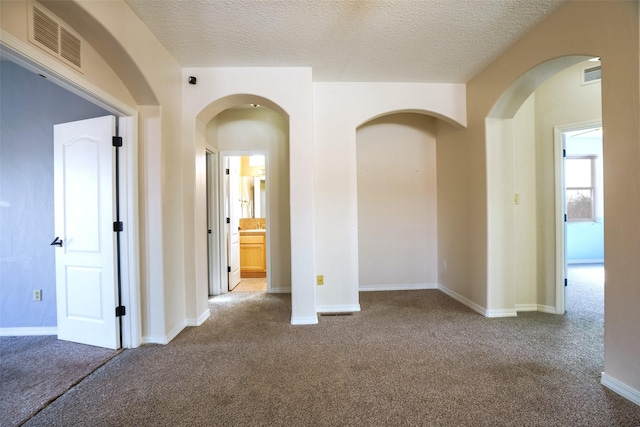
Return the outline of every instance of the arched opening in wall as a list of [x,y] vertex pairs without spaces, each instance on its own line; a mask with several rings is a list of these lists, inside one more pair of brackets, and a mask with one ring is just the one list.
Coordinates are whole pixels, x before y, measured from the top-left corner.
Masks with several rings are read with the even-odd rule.
[[[601,66],[595,57],[571,56],[556,59],[540,65],[525,74],[510,87],[497,102],[486,121],[487,143],[488,247],[488,275],[487,316],[515,316],[520,311],[538,311],[561,314],[565,312],[565,290],[579,311],[581,305],[598,308],[598,317],[603,317],[603,289],[594,295],[594,302],[584,301],[587,294],[574,291],[571,286],[565,287],[567,275],[566,232],[568,222],[565,221],[568,191],[587,197],[591,202],[590,228],[601,227],[602,218],[598,219],[598,187],[601,171],[596,165],[596,159],[602,160],[601,150],[587,153],[593,161],[583,172],[589,171],[589,176],[581,176],[580,183],[587,179],[592,180],[592,186],[568,188],[566,174],[573,166],[567,166],[562,136],[564,130],[595,128],[601,121],[601,100],[600,79],[585,81],[585,71]],[[576,153],[584,153],[590,149],[586,142],[570,149]],[[598,262],[604,258],[603,253],[598,253]]]
[[435,289],[437,285],[437,210],[435,118],[424,114],[412,113],[394,113],[371,120],[357,128],[356,139],[358,227],[358,266],[360,291],[426,289]]
[[210,303],[217,301],[216,296],[229,293],[259,292],[282,293],[291,292],[291,254],[289,200],[289,123],[288,116],[261,99],[255,97],[218,112],[206,125],[207,176],[208,270]]

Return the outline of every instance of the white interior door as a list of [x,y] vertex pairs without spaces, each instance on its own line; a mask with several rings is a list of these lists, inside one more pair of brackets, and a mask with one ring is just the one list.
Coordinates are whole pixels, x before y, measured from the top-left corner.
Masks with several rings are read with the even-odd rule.
[[55,232],[58,239],[62,241],[56,248],[56,272],[57,326],[59,339],[115,349],[120,346],[119,322],[115,315],[117,303],[117,286],[115,276],[115,234],[113,230],[114,214],[114,170],[112,137],[115,133],[115,117],[108,116],[99,118],[79,121],[54,126],[54,180]]
[[239,222],[241,210],[240,179],[240,170],[241,158],[237,156],[228,157],[229,181],[229,216],[230,220],[229,229],[229,264],[230,268],[229,281],[229,291],[236,287],[241,280],[240,273],[240,261]]

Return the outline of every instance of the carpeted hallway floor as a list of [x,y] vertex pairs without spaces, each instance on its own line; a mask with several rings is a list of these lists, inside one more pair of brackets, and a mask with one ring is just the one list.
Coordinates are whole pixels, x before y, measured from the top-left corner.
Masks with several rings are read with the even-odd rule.
[[600,385],[603,354],[602,285],[592,285],[587,267],[572,271],[565,317],[534,312],[520,314],[517,318],[486,319],[436,290],[360,293],[362,312],[346,316],[321,316],[317,326],[290,326],[290,296],[258,293],[236,293],[217,298],[211,301],[212,317],[199,328],[188,328],[167,346],[151,345],[121,352],[27,422],[27,426],[75,425],[86,426],[209,426],[213,425],[248,426],[381,426],[385,425],[470,426],[640,426],[640,408]]

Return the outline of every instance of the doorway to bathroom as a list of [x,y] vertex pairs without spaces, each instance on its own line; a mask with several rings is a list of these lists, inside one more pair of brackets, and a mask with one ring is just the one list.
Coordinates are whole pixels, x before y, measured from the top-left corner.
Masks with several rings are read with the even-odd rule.
[[268,267],[267,256],[268,250],[267,233],[268,223],[267,219],[266,162],[266,156],[262,153],[246,153],[249,155],[231,156],[225,157],[226,164],[225,171],[225,194],[228,196],[225,201],[226,208],[229,213],[230,230],[227,236],[227,246],[231,263],[228,286],[228,291],[243,292],[266,292]]
[[[260,151],[239,151],[235,152],[207,152],[207,208],[209,267],[209,295],[217,295],[229,292],[265,292],[269,291],[270,261],[269,238],[270,234],[268,186],[268,152]],[[216,271],[223,271],[222,275],[217,275]]]

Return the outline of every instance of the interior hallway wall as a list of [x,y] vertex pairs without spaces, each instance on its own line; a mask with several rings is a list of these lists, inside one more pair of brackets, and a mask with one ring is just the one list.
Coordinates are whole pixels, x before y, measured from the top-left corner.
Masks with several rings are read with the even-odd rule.
[[435,288],[437,284],[437,215],[435,118],[425,115],[405,113],[385,116],[369,122],[358,128],[356,136],[358,223],[358,250],[359,290],[375,290]]
[[[10,61],[2,60],[0,67],[0,228],[0,328],[36,328],[56,326],[55,250],[49,245],[55,236],[54,226],[53,159],[53,125],[73,121],[108,115],[106,111]],[[42,302],[33,301],[34,289],[42,289]]]
[[594,64],[591,62],[582,62],[566,69],[550,78],[536,89],[536,141],[537,185],[538,271],[538,304],[555,306],[556,243],[555,238],[555,181],[554,150],[554,126],[571,124],[594,120],[602,120],[602,84],[599,82],[581,85],[581,73],[586,64]]
[[[514,214],[514,282],[516,311],[537,311],[537,233],[536,220],[537,208],[536,191],[536,167],[535,154],[536,150],[535,107],[535,92],[525,102],[513,118],[513,150],[514,192],[512,207]],[[516,203],[516,194],[518,199]]]
[[[441,180],[438,176],[438,193],[453,192],[461,196],[444,201],[439,197],[439,241],[448,241],[447,246],[439,248],[439,258],[448,257],[458,268],[466,270],[455,276],[469,278],[466,282],[447,282],[462,297],[480,307],[487,307],[488,273],[488,249],[487,146],[485,122],[492,108],[513,82],[538,65],[570,55],[601,56],[603,67],[602,96],[602,116],[604,132],[605,234],[605,262],[607,266],[607,283],[605,291],[605,367],[602,382],[621,393],[626,389],[636,394],[636,401],[640,401],[640,338],[634,325],[640,324],[640,307],[637,303],[637,278],[640,274],[640,241],[634,237],[640,234],[640,224],[637,213],[640,209],[640,192],[635,184],[640,182],[640,131],[638,111],[640,104],[640,64],[639,33],[640,14],[638,2],[565,2],[467,83],[468,128],[453,133],[448,127],[437,133],[438,146],[451,147],[451,155],[442,156],[438,150],[438,170],[457,167],[456,179],[447,180],[447,186],[440,186]],[[455,229],[455,223],[469,225]],[[552,240],[544,240],[545,245],[553,245]],[[543,298],[553,298],[553,293],[549,292]],[[545,286],[556,287],[552,281]],[[545,220],[555,221],[545,216]]]

